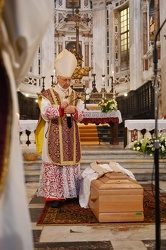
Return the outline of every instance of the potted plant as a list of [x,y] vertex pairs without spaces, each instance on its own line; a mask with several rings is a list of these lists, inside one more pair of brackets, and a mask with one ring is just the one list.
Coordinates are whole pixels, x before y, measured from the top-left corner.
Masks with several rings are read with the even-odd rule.
[[38,156],[37,151],[36,153],[36,148],[34,147],[28,146],[24,146],[26,147],[22,148],[23,156],[24,160],[27,161],[33,161],[37,160]]

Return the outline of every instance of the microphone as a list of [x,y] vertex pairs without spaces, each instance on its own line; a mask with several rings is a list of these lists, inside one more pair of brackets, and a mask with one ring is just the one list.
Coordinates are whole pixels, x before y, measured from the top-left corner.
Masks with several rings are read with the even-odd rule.
[[[72,121],[71,114],[66,114],[67,120],[67,124],[68,128],[71,128],[72,126]],[[78,96],[74,99],[72,100],[67,104],[70,104],[76,100],[78,99],[82,99],[80,98],[82,97]],[[65,98],[66,99],[70,96],[66,95]]]
[[69,114],[66,115],[67,119],[67,124],[68,128],[71,128],[72,126],[72,122],[71,115]]
[[[73,127],[72,126],[72,122],[71,115],[70,114],[66,114],[67,122],[68,129],[69,128]],[[70,95],[66,94],[64,100],[68,98],[69,96]],[[69,104],[69,103],[68,102],[68,104]]]

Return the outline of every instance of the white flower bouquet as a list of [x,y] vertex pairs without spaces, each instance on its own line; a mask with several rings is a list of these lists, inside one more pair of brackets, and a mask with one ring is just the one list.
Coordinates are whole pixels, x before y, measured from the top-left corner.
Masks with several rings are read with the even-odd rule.
[[109,99],[111,100],[103,99],[98,103],[98,106],[100,106],[102,111],[103,112],[108,113],[106,112],[117,111],[117,103],[115,99]]

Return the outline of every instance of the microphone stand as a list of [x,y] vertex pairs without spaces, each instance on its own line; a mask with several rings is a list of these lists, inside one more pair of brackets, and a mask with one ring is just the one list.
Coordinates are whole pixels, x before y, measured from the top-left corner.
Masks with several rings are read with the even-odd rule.
[[157,69],[158,59],[158,52],[156,42],[157,44],[157,38],[160,32],[166,21],[166,20],[165,20],[159,29],[156,34],[155,39],[153,54],[154,72],[154,85],[155,95],[154,99],[155,103],[154,102],[155,112],[154,110],[155,118],[155,137],[154,146],[155,150],[154,155],[155,173],[155,217],[156,227],[155,231],[156,235],[156,250],[160,250],[160,207],[159,188],[159,149],[158,130],[158,88],[157,75],[158,67]]

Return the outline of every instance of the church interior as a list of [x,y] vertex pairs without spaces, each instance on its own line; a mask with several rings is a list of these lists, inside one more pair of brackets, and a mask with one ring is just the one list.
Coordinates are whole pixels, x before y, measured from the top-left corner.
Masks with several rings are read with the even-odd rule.
[[[146,221],[122,220],[93,223],[47,224],[37,224],[44,207],[44,201],[36,195],[41,164],[41,158],[35,153],[35,130],[39,116],[38,97],[42,91],[54,87],[57,83],[57,77],[55,67],[55,59],[62,50],[66,49],[74,53],[77,59],[77,67],[72,76],[72,88],[78,92],[85,105],[85,120],[79,124],[82,154],[81,167],[82,172],[93,162],[116,162],[124,168],[132,172],[140,186],[156,185],[155,171],[156,163],[154,156],[142,153],[137,147],[133,150],[135,141],[151,138],[156,136],[156,127],[165,137],[166,125],[165,115],[166,111],[166,86],[165,82],[166,76],[166,27],[165,22],[166,0],[54,0],[54,9],[53,14],[50,18],[50,24],[40,44],[29,71],[19,86],[17,93],[19,103],[20,119],[20,143],[24,157],[24,168],[28,207],[30,212],[32,229],[34,240],[34,250],[48,249],[57,250],[61,249],[102,250],[155,250],[166,249],[166,223],[161,220]],[[164,194],[166,190],[166,158],[166,149],[163,157],[158,160],[160,167],[159,180],[160,192]],[[117,109],[110,112],[102,112],[99,104],[100,100],[115,100],[117,104]],[[162,212],[166,211],[166,204],[162,206]]]

